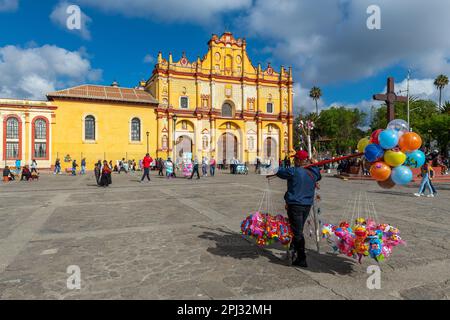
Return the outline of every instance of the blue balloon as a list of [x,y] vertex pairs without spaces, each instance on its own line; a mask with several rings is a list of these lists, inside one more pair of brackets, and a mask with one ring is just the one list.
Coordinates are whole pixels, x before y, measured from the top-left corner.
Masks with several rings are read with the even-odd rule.
[[384,151],[382,147],[380,145],[376,144],[369,144],[365,149],[365,158],[370,162],[374,162],[380,159],[384,156]]
[[406,161],[405,161],[404,165],[413,168],[419,168],[425,164],[426,158],[425,154],[420,150],[416,150],[410,153],[406,153],[407,157]]
[[391,174],[391,178],[393,182],[399,185],[405,185],[412,181],[413,179],[413,174],[410,168],[409,168],[405,166],[398,166],[393,169]]
[[387,150],[395,148],[398,144],[399,140],[399,136],[397,131],[390,129],[389,129],[382,131],[379,135],[379,144],[382,148]]

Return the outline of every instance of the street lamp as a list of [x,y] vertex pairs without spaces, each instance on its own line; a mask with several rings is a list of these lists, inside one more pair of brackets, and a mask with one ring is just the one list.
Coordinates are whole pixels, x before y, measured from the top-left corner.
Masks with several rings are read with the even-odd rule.
[[150,134],[147,130],[146,134],[147,138],[147,153],[149,153],[149,134]]
[[175,115],[172,117],[173,121],[173,155],[173,160],[174,166],[175,168],[176,160],[176,127],[177,119],[178,119],[177,115]]

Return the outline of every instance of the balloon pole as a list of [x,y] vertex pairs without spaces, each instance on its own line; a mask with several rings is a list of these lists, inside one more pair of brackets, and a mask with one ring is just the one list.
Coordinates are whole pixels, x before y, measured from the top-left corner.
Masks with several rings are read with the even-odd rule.
[[315,166],[321,166],[330,163],[338,162],[343,160],[360,157],[364,155],[364,153],[358,153],[350,155],[341,157],[340,157],[328,160],[326,160],[318,162],[304,166],[304,168],[307,168]]

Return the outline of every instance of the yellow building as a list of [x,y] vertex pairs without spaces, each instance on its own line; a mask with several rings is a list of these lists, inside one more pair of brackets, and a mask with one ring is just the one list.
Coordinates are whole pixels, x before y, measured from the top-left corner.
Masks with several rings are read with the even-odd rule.
[[140,160],[148,150],[153,157],[172,158],[179,161],[185,153],[198,157],[216,157],[218,164],[235,158],[243,162],[255,163],[258,156],[262,161],[275,161],[293,152],[293,117],[292,70],[282,67],[278,73],[269,65],[264,69],[259,65],[254,67],[246,52],[246,40],[235,39],[231,33],[226,32],[220,37],[214,34],[208,43],[209,50],[204,57],[191,62],[183,55],[179,61],[174,61],[171,53],[165,60],[160,52],[150,80],[141,83],[135,88],[120,88],[116,82],[112,86],[83,85],[47,94],[49,102],[33,102],[19,101],[0,104],[0,113],[3,123],[1,160],[12,162],[15,157],[27,162],[36,157],[39,167],[48,168],[59,158],[64,168],[70,167],[73,159],[80,163],[82,158],[86,158],[89,170],[97,160]]
[[[244,162],[255,163],[258,156],[263,161],[270,159],[277,161],[293,151],[293,135],[292,126],[293,118],[292,69],[286,70],[283,66],[278,74],[269,64],[264,71],[259,64],[256,68],[247,55],[245,39],[235,39],[231,33],[226,32],[220,37],[214,34],[208,43],[209,50],[204,57],[191,62],[183,55],[179,61],[174,61],[171,53],[166,60],[159,54],[153,74],[146,84],[146,89],[160,102],[157,110],[158,156],[166,157],[174,152],[176,157],[187,151],[197,156],[215,157],[220,164],[225,158],[227,163],[234,157]],[[174,122],[174,116],[176,120],[176,129]]]

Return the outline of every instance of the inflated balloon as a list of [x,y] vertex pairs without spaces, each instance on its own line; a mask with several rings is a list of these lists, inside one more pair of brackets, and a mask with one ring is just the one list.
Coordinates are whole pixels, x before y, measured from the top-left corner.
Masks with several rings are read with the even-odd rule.
[[380,145],[376,144],[368,144],[370,145],[366,146],[365,151],[364,151],[366,159],[370,162],[374,162],[382,158],[384,154],[384,150]]
[[394,120],[393,120],[388,124],[387,129],[391,129],[397,131],[400,138],[403,134],[409,132],[410,130],[408,123],[404,120],[400,119],[396,119]]
[[417,134],[413,132],[409,132],[402,135],[402,136],[399,140],[398,144],[402,151],[407,152],[411,152],[418,149],[422,146],[422,141],[421,137]]
[[391,175],[391,167],[386,164],[387,163],[381,162],[377,162],[371,166],[370,172],[371,176],[377,181],[384,181],[388,180]]
[[387,149],[391,149],[396,147],[398,143],[399,139],[399,137],[397,131],[390,129],[386,129],[388,130],[383,130],[379,135],[379,144],[382,148]]
[[399,151],[389,150],[385,152],[384,157],[384,162],[385,162],[392,167],[396,167],[401,165],[405,162],[407,157],[404,152]]
[[413,168],[419,168],[425,164],[426,158],[425,154],[420,150],[416,150],[412,152],[406,154],[407,158],[404,164],[406,166]]
[[371,136],[370,141],[370,142],[375,144],[379,144],[379,134],[384,130],[382,129],[378,129],[374,131]]
[[367,136],[366,138],[362,138],[358,143],[357,148],[359,152],[364,152],[364,151],[366,147],[366,146],[370,144],[370,140]]
[[400,166],[393,169],[391,177],[394,182],[399,185],[405,185],[412,181],[413,177],[413,173],[412,173],[411,169],[405,166]]
[[395,185],[395,181],[394,183],[390,177],[389,179],[388,179],[384,181],[379,181],[377,182],[380,187],[384,189],[390,189],[394,188],[396,184]]

